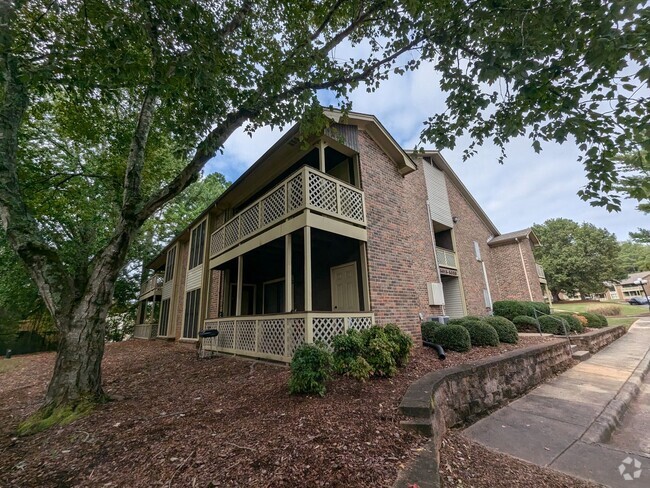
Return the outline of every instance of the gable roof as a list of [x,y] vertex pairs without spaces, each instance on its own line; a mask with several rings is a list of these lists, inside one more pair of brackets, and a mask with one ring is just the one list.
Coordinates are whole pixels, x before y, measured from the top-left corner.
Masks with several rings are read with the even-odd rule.
[[515,231],[497,236],[488,241],[488,245],[492,247],[508,244],[526,239],[529,239],[533,245],[538,246],[540,245],[540,241],[531,227],[520,230]]
[[634,281],[638,279],[647,279],[650,275],[650,271],[644,271],[640,272],[634,273],[629,274],[627,278],[624,279],[619,282],[622,285],[630,285],[634,284]]

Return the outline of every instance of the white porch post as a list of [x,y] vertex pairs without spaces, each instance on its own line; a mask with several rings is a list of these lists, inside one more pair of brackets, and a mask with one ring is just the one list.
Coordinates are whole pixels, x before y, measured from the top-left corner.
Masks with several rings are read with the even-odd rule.
[[326,173],[325,154],[325,145],[324,141],[321,140],[319,143],[319,168],[322,173]]
[[305,311],[308,312],[312,311],[312,280],[311,257],[311,228],[307,225],[304,229],[304,273]]
[[236,305],[235,316],[241,316],[242,308],[242,301],[243,279],[243,254],[238,257],[237,289],[236,294]]
[[285,313],[290,313],[293,309],[292,282],[292,241],[291,234],[287,234],[285,237]]

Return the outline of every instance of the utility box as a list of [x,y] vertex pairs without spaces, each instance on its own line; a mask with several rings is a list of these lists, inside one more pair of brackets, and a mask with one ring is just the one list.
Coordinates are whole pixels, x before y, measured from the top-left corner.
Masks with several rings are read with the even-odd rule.
[[450,317],[448,316],[430,316],[427,321],[433,322],[437,322],[443,324],[448,324]]
[[436,283],[432,282],[427,284],[427,288],[429,301],[429,305],[444,305],[445,303],[442,283]]

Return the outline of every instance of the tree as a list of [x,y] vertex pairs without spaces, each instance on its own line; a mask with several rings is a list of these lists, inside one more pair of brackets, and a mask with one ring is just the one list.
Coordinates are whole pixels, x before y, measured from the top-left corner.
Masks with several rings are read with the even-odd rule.
[[[119,275],[147,220],[198,179],[202,167],[221,150],[233,131],[242,126],[251,131],[263,125],[279,126],[300,119],[304,134],[319,133],[327,123],[318,102],[318,90],[329,90],[343,111],[350,110],[349,91],[362,86],[371,91],[390,75],[416,69],[424,61],[431,62],[441,77],[441,89],[448,92],[446,113],[429,119],[422,136],[442,148],[455,145],[455,137],[467,129],[478,145],[488,137],[502,147],[515,136],[528,134],[539,149],[539,140],[563,141],[573,136],[583,148],[590,183],[582,195],[615,209],[617,201],[606,196],[617,176],[611,164],[612,147],[630,149],[626,135],[647,123],[648,107],[643,97],[632,92],[635,83],[648,83],[647,6],[642,2],[598,2],[579,0],[484,2],[478,1],[304,0],[274,1],[226,0],[217,5],[207,0],[130,1],[99,0],[0,0],[0,214],[8,241],[26,267],[60,332],[61,343],[42,415],[61,405],[102,397],[101,366],[105,321]],[[31,165],[32,141],[39,137],[29,129],[38,118],[54,122],[58,132],[53,143],[38,147],[42,161]],[[40,187],[64,185],[79,196],[74,205],[55,197],[46,200],[29,185],[40,170]],[[336,57],[333,50],[342,45],[352,47],[350,58]],[[62,222],[49,216],[50,203]]]
[[[615,190],[622,193],[626,198],[636,200],[638,203],[636,209],[646,214],[650,214],[650,160],[648,157],[648,150],[641,150],[627,153],[617,158],[617,167],[621,176]],[[650,243],[650,229],[645,229],[639,228],[637,232],[630,232],[630,238],[640,243]],[[650,145],[649,137],[639,138],[646,145]],[[647,129],[643,134],[648,134]]]
[[626,273],[632,273],[650,270],[650,245],[631,241],[629,241],[620,243],[620,255],[621,265]]
[[536,260],[543,266],[550,290],[555,301],[559,300],[559,293],[564,292],[570,294],[580,292],[582,296],[588,294],[602,292],[604,287],[603,282],[619,279],[625,276],[619,256],[620,249],[614,234],[588,223],[579,224],[571,220],[559,218],[548,220],[540,225],[534,225],[533,230],[539,238],[542,245],[534,250]]

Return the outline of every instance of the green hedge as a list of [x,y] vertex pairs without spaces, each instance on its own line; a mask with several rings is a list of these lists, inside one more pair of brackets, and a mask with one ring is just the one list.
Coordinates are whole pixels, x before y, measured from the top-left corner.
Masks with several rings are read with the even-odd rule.
[[557,334],[559,333],[564,334],[563,329],[558,319],[552,316],[548,316],[544,315],[539,317],[538,320],[542,333]]
[[433,334],[435,330],[439,327],[443,325],[442,323],[435,321],[428,321],[421,324],[422,341],[433,342]]
[[435,329],[433,336],[433,342],[442,346],[446,350],[461,352],[469,351],[471,347],[471,340],[468,330],[462,326],[457,324],[449,324]]
[[516,316],[512,321],[515,326],[519,332],[538,332],[538,324],[537,320],[533,317],[525,316]]
[[320,343],[314,344],[303,344],[297,348],[292,359],[291,366],[291,375],[289,381],[289,389],[291,394],[316,394],[323,396],[326,390],[325,384],[330,379],[333,362],[333,357],[324,344]]
[[513,301],[515,300],[505,300],[503,301],[497,301],[493,303],[493,311],[494,315],[504,317],[512,321],[516,316],[526,316],[535,317],[535,310],[544,314],[550,314],[550,306],[543,302]]
[[467,320],[463,326],[469,331],[472,346],[499,346],[499,338],[495,329],[489,324],[483,321]]
[[[552,316],[561,317],[566,319],[571,332],[581,333],[584,332],[584,328],[582,324],[575,314],[561,312],[563,313],[556,313]],[[564,334],[563,329],[559,333]]]
[[499,342],[514,344],[518,342],[518,332],[514,323],[504,317],[494,316],[489,316],[484,318],[484,321],[493,327],[497,331]]
[[578,315],[580,315],[587,319],[588,323],[587,327],[594,328],[602,328],[608,326],[607,318],[603,315],[595,313],[587,312],[583,312]]

